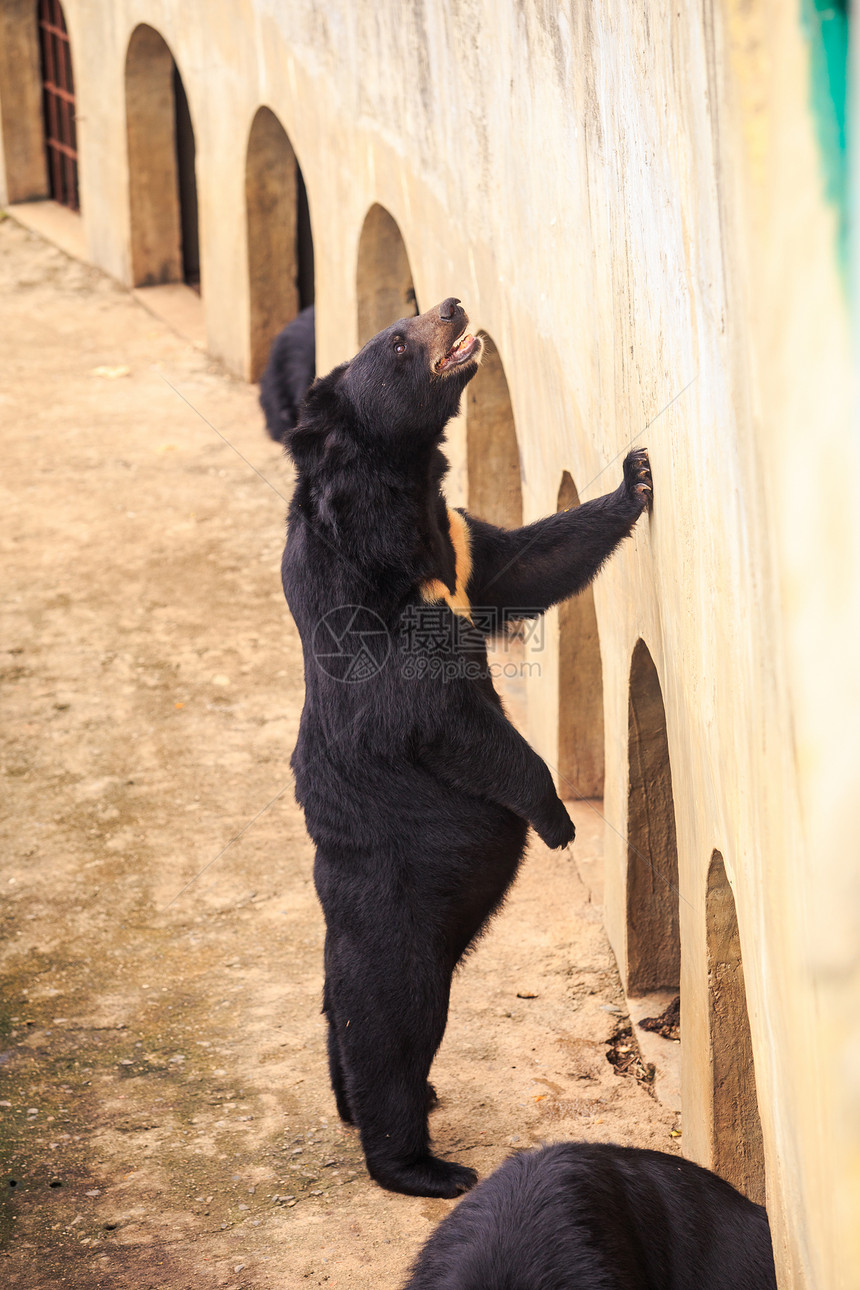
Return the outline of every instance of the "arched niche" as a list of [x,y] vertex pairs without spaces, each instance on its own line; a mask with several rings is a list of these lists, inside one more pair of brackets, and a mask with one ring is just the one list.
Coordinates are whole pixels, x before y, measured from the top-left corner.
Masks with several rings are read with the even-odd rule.
[[168,45],[155,29],[142,23],[133,31],[126,56],[126,118],[129,176],[132,277],[134,285],[141,286],[182,281],[199,288],[200,272],[196,172],[196,149],[192,120],[183,83]]
[[[558,755],[559,790],[562,797],[573,799],[602,799],[604,789],[604,737],[602,667],[599,638],[593,591],[590,586],[583,592],[559,605],[559,710]],[[572,476],[565,470],[558,495],[557,509],[562,512],[579,506],[579,498]]]
[[712,1169],[760,1205],[765,1203],[765,1169],[761,1123],[759,1118],[753,1054],[735,901],[721,853],[714,851],[707,876],[706,907],[709,1030],[712,1079]]
[[468,509],[478,517],[506,528],[520,527],[523,518],[520,459],[513,413],[506,376],[497,348],[491,338],[484,333],[484,354],[477,372],[466,388]]
[[678,869],[674,805],[664,703],[657,671],[647,646],[640,638],[636,645],[631,662],[628,715],[628,824],[627,912],[628,994],[635,996],[663,989],[678,990],[680,979],[680,947]]
[[0,88],[2,141],[7,197],[10,204],[45,198],[50,195],[45,139],[38,11],[36,0],[5,0],[0,6]]
[[272,342],[279,331],[295,317],[300,310],[314,303],[314,261],[309,209],[303,176],[290,140],[278,119],[268,107],[261,107],[256,113],[250,131],[246,155],[245,183],[250,311],[250,380],[257,380],[265,366]]
[[379,204],[373,204],[365,219],[359,241],[357,269],[357,309],[358,343],[361,347],[376,333],[403,317],[417,315],[418,308],[408,255],[399,227],[388,211]]

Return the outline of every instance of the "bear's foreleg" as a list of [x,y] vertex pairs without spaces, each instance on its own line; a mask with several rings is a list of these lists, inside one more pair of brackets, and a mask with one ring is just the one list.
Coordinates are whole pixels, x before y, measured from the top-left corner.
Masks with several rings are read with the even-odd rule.
[[584,590],[622,540],[629,535],[643,511],[651,508],[652,484],[647,452],[637,449],[626,456],[623,467],[623,482],[613,493],[513,530],[501,529],[467,514],[471,567],[468,595],[473,606],[500,611],[502,621],[540,614],[553,605]]
[[[529,821],[543,841],[551,848],[562,848],[574,840],[575,830],[566,808],[558,795],[548,766],[509,721],[500,707],[468,681],[448,683],[435,711],[443,716],[425,735],[418,754],[423,766],[442,782],[457,790],[504,806],[522,819]],[[500,899],[506,888],[506,882],[494,899]]]

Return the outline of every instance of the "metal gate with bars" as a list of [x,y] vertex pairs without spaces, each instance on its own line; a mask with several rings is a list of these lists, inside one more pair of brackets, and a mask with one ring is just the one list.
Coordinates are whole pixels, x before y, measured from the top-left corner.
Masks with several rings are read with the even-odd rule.
[[45,142],[50,194],[54,200],[74,211],[80,210],[79,200],[74,87],[69,39],[60,0],[39,0],[38,15],[41,61]]

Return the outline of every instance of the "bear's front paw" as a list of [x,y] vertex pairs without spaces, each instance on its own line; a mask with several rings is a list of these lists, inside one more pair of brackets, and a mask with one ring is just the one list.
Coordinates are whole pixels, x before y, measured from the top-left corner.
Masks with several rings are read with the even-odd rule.
[[630,500],[635,502],[640,511],[651,508],[653,500],[653,484],[647,450],[643,449],[636,449],[627,454],[623,464],[625,490]]
[[538,819],[532,821],[534,828],[544,843],[551,849],[559,849],[563,848],[573,841],[575,836],[575,828],[563,803],[559,798],[555,798],[549,810]]

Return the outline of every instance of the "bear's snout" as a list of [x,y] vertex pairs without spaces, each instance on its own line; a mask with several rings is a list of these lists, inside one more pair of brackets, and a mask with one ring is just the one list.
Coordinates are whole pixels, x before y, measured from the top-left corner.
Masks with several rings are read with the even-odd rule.
[[453,319],[458,312],[464,312],[459,308],[460,304],[460,299],[451,297],[446,299],[439,307],[440,318],[444,321],[449,321]]

